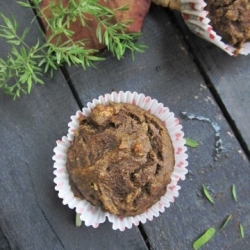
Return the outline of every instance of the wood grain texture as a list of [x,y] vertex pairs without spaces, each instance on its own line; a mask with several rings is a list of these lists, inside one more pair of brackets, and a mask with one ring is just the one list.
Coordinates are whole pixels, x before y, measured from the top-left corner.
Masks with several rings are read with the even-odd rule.
[[[123,233],[113,230],[108,222],[100,226],[97,230],[90,227],[77,228],[74,224],[74,211],[63,205],[54,188],[53,177],[53,149],[56,145],[56,140],[67,134],[69,120],[71,115],[75,114],[78,108],[69,88],[62,74],[58,71],[51,80],[47,75],[42,78],[47,83],[43,86],[35,86],[31,94],[15,101],[10,97],[0,93],[0,152],[1,156],[0,161],[0,225],[4,234],[9,242],[11,249],[86,249],[90,250],[103,249],[135,249],[147,249],[138,229],[134,228]],[[12,13],[17,17],[21,29],[29,25],[34,16],[32,11],[22,8],[13,1],[1,1],[0,10],[8,16]],[[28,38],[28,43],[35,43],[40,35],[38,27],[35,23]],[[10,48],[0,39],[1,48],[0,57],[5,56]]]
[[236,126],[243,141],[247,145],[249,156],[250,154],[250,135],[249,131],[250,115],[249,109],[250,105],[250,56],[239,55],[235,57],[230,56],[226,53],[212,44],[198,37],[192,33],[185,24],[179,12],[174,12],[178,24],[184,34],[186,40],[191,49],[194,56],[207,77],[209,82],[212,84],[231,118],[232,121]]
[[[127,90],[141,92],[154,98],[168,106],[179,118],[184,127],[186,136],[199,142],[198,149],[188,149],[189,157],[189,173],[186,180],[180,182],[181,187],[180,196],[163,214],[143,226],[152,249],[192,249],[192,243],[197,238],[208,228],[214,226],[217,230],[230,213],[234,217],[224,230],[215,235],[214,239],[202,248],[205,249],[248,249],[250,243],[249,239],[250,231],[250,200],[248,194],[250,187],[249,177],[250,173],[249,163],[234,135],[206,85],[204,80],[193,60],[165,12],[161,7],[152,6],[143,26],[143,36],[140,42],[144,42],[149,47],[145,53],[136,55],[134,62],[128,53],[123,60],[118,61],[107,53],[103,52],[107,59],[107,61],[96,64],[97,69],[90,68],[85,71],[76,67],[68,68],[73,84],[81,100],[85,104],[98,96],[112,91]],[[180,115],[183,110],[207,117],[219,124],[221,128],[221,134],[225,149],[218,161],[213,161],[213,153],[215,138],[215,134],[210,124],[204,122],[183,120]],[[215,201],[214,207],[202,194],[202,184],[210,185]],[[232,183],[236,185],[239,198],[237,203],[232,199],[231,190]],[[239,226],[240,222],[244,224],[246,235],[245,239],[240,239]]]

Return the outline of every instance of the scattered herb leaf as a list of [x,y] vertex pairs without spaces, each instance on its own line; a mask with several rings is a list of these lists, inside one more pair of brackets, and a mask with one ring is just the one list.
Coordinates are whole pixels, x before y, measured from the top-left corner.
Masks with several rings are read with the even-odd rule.
[[243,228],[242,224],[240,224],[240,230],[241,238],[244,238],[244,226]]
[[237,202],[237,199],[236,188],[234,184],[232,186],[232,195],[235,201]]
[[188,138],[184,138],[186,141],[185,145],[186,143],[186,145],[194,148],[198,147],[199,144],[197,144],[199,143],[194,140]]
[[196,250],[197,250],[205,244],[212,238],[216,231],[214,228],[209,228],[204,234],[193,243],[193,248]]
[[75,224],[77,227],[80,227],[82,223],[82,220],[80,218],[80,214],[78,213],[76,213]]
[[210,194],[205,185],[201,185],[203,186],[203,191],[206,197],[210,202],[214,204],[215,203],[213,198]]
[[231,219],[232,217],[232,215],[229,215],[223,224],[220,229],[221,231],[224,227],[225,229],[225,227]]

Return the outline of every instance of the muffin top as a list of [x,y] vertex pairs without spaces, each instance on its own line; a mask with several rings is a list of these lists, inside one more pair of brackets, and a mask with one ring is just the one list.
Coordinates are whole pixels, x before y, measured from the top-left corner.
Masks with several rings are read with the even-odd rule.
[[211,21],[210,23],[213,28],[216,32],[216,33],[222,37],[222,41],[231,45],[236,48],[235,54],[238,54],[241,47],[245,43],[250,41],[250,0],[234,0],[236,1],[228,0],[206,0],[207,5],[204,9],[208,11],[208,17]]
[[174,151],[170,136],[162,121],[157,117],[135,105],[111,102],[107,105],[98,104],[92,111],[88,117],[79,117],[79,127],[75,133],[74,140],[67,152],[67,160],[66,167],[69,174],[70,184],[74,195],[82,199],[85,199],[94,205],[98,206],[103,210],[119,216],[134,216],[144,212],[158,201],[166,192],[167,184],[171,181],[170,177],[174,167],[175,162],[174,157]]

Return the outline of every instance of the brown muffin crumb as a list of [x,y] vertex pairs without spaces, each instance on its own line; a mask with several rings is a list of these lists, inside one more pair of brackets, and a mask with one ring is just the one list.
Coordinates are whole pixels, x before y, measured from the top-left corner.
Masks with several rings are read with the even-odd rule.
[[216,33],[222,37],[222,41],[231,45],[236,48],[235,54],[238,54],[241,47],[245,43],[250,41],[250,0],[222,0],[218,1],[214,0],[206,0],[207,5],[204,9],[208,11],[208,16],[211,20],[210,24],[216,32]]
[[92,111],[88,117],[79,119],[80,123],[79,127],[75,133],[74,140],[67,153],[67,162],[66,166],[69,174],[70,182],[74,195],[87,200],[94,205],[99,206],[103,210],[119,216],[134,216],[144,212],[159,200],[166,192],[166,186],[171,181],[170,177],[174,167],[174,151],[170,136],[161,120],[148,112],[134,105],[122,103],[116,104],[111,102],[108,106],[101,105],[97,105]]

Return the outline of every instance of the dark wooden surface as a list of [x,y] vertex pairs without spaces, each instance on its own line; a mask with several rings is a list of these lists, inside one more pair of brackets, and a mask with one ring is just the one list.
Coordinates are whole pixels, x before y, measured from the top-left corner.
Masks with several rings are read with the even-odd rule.
[[[217,232],[215,236],[203,249],[249,249],[250,241],[250,165],[243,139],[245,137],[245,144],[249,145],[247,127],[250,115],[245,104],[250,102],[249,90],[248,86],[250,77],[250,56],[233,58],[189,34],[179,19],[162,8],[153,5],[145,21],[141,41],[149,47],[144,54],[136,54],[134,62],[128,52],[123,60],[118,61],[106,52],[102,53],[108,60],[96,64],[97,69],[90,68],[85,71],[76,67],[66,69],[77,96],[73,95],[64,75],[59,70],[52,79],[45,75],[46,86],[35,86],[31,94],[13,102],[10,97],[0,94],[0,151],[1,155],[0,162],[1,171],[0,180],[0,225],[3,233],[0,233],[0,249],[159,249],[192,249],[192,242],[210,227],[215,227],[217,231],[228,215],[232,213],[232,219],[222,231]],[[180,182],[181,187],[180,196],[163,214],[139,228],[135,227],[124,232],[113,231],[109,222],[100,225],[98,229],[83,226],[79,228],[74,227],[74,211],[63,205],[54,190],[52,160],[53,150],[56,140],[66,134],[70,115],[74,114],[78,108],[94,98],[113,90],[127,90],[141,92],[159,100],[171,109],[180,119],[186,136],[199,141],[199,147],[195,149],[189,148],[189,173],[185,181]],[[213,155],[215,134],[210,124],[205,122],[184,120],[180,114],[183,110],[207,117],[221,126],[221,136],[225,149],[218,160],[214,162]],[[28,25],[33,16],[32,12],[21,8],[12,1],[1,1],[0,10],[8,15],[12,12],[18,19],[22,28]],[[201,189],[203,184],[210,186],[215,200],[215,206],[205,199]],[[34,26],[28,42],[34,42],[40,28]],[[237,186],[238,203],[233,200],[231,192],[232,184]],[[194,45],[182,39],[183,32],[194,39]],[[240,239],[239,223],[245,227],[245,239]],[[3,57],[8,48],[0,39],[1,48],[0,55]],[[210,84],[214,86],[214,90],[210,88]],[[238,105],[242,105],[241,113]],[[244,102],[239,100],[244,98]]]

